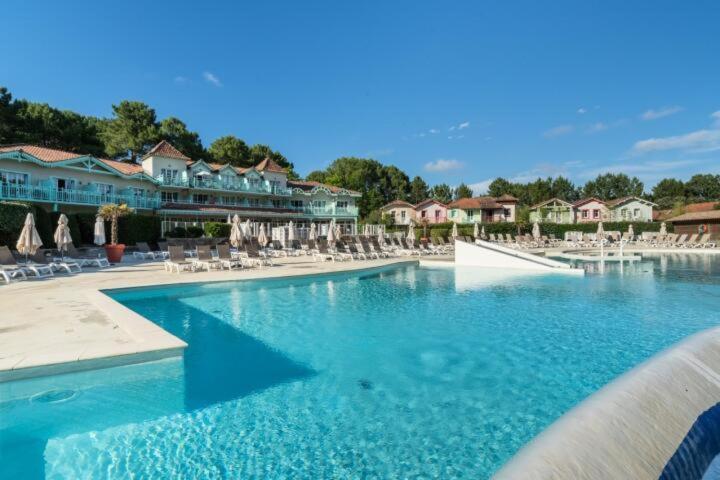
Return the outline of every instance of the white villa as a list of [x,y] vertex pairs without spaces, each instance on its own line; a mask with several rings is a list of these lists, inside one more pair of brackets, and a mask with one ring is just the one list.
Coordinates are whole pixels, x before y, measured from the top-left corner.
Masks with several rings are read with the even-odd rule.
[[313,222],[323,225],[333,220],[347,233],[356,233],[358,212],[356,202],[361,193],[319,183],[287,179],[286,171],[269,158],[248,169],[190,159],[167,142],[163,140],[147,153],[139,163],[111,160],[32,145],[0,146],[0,199],[38,203],[48,210],[70,213],[95,211],[100,205],[108,203],[125,203],[140,213],[160,215],[163,220],[163,232],[176,227],[199,226],[208,221],[226,221],[228,215],[237,214],[269,228],[283,225],[291,220],[301,228]]

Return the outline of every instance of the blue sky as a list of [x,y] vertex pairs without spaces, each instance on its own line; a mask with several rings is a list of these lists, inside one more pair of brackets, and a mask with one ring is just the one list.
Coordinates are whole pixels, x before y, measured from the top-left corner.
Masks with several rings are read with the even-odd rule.
[[603,171],[621,171],[641,177],[648,187],[664,176],[686,178],[697,172],[720,173],[720,112],[720,78],[720,3],[711,1],[682,2],[574,1],[535,2],[488,1],[240,2],[33,2],[12,0],[4,2],[3,40],[0,44],[0,84],[9,87],[14,95],[89,114],[110,116],[111,104],[127,98],[148,102],[161,117],[176,115],[201,134],[206,146],[219,136],[232,133],[251,143],[268,143],[285,154],[303,176],[341,156],[369,156],[422,176],[430,183],[471,183],[479,191],[496,176],[525,181],[541,176],[564,174],[580,184]]

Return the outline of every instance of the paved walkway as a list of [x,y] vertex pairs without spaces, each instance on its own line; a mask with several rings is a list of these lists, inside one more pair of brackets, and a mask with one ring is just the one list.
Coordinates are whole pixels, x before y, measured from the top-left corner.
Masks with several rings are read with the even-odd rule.
[[171,273],[165,272],[161,262],[127,263],[104,270],[87,270],[81,274],[20,282],[0,286],[0,381],[146,360],[179,355],[186,345],[183,341],[169,334],[151,322],[100,293],[101,289],[118,288],[181,283],[265,278],[325,273],[365,268],[415,260],[419,257],[345,262],[313,262],[310,256],[276,259],[277,266],[244,270]]

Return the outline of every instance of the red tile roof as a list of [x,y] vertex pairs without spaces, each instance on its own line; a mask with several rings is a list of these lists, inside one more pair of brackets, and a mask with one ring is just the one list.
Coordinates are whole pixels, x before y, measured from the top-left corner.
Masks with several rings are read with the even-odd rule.
[[409,208],[413,209],[414,205],[406,201],[401,200],[397,199],[392,201],[385,205],[381,207],[382,209],[393,208],[397,207],[398,208]]
[[281,173],[286,173],[286,170],[270,158],[266,158],[258,164],[255,168],[258,171],[267,171]]
[[499,209],[504,208],[504,205],[498,202],[505,202],[510,203],[517,200],[511,197],[511,200],[501,200],[502,196],[497,198],[486,196],[481,196],[483,197],[464,198],[453,201],[447,207],[451,209]]
[[694,221],[720,220],[720,210],[710,210],[708,211],[701,211],[685,213],[681,215],[668,219],[668,222],[675,223],[673,222]]
[[0,153],[4,152],[21,151],[29,154],[47,163],[57,162],[84,156],[83,154],[76,153],[55,149],[32,145],[20,144],[22,145],[13,145],[0,147]]
[[147,158],[151,156],[159,156],[167,158],[173,158],[185,160],[190,162],[191,159],[183,154],[168,142],[163,140],[156,145],[146,154],[142,157],[143,159]]
[[124,162],[106,159],[99,159],[100,161],[126,175],[132,175],[140,173],[145,173],[141,165],[127,162]]
[[684,209],[686,213],[695,212],[700,212],[714,210],[716,205],[720,205],[720,202],[702,202],[700,203],[696,203],[685,205]]
[[446,207],[446,205],[438,200],[429,198],[421,202],[420,202],[414,206],[415,209],[422,208],[429,205],[434,204],[440,205],[444,207]]
[[606,204],[606,202],[596,197],[589,197],[587,198],[581,199],[577,201],[572,204],[573,207],[577,207],[593,201],[600,202],[598,203]]

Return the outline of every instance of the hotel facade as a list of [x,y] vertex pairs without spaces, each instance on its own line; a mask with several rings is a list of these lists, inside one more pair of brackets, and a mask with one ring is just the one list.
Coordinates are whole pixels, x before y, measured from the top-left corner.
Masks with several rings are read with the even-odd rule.
[[356,203],[361,193],[319,183],[288,179],[286,171],[269,158],[248,169],[190,159],[166,141],[162,141],[143,156],[140,163],[111,160],[32,145],[0,146],[0,201],[18,201],[38,204],[49,211],[62,211],[68,213],[91,212],[106,203],[127,204],[140,214],[153,214],[161,217],[163,233],[177,227],[200,226],[209,221],[227,221],[228,216],[237,214],[244,220],[249,218],[257,230],[262,223],[268,228],[286,225],[291,219],[300,230],[315,222],[323,233],[332,219],[348,234],[356,233],[358,214]]

